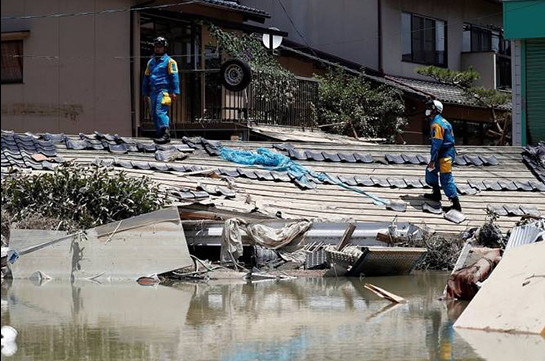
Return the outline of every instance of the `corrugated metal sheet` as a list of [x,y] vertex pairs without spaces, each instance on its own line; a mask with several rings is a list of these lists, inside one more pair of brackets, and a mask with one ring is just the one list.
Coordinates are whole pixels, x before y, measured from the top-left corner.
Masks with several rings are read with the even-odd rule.
[[505,249],[505,251],[509,250],[510,248],[526,244],[534,243],[540,236],[545,238],[545,230],[544,221],[539,221],[541,222],[536,222],[536,225],[531,224],[517,227],[514,227],[512,231]]

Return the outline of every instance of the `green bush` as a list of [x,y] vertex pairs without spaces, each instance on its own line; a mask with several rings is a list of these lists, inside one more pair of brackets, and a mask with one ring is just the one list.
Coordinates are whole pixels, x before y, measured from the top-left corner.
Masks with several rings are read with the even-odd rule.
[[91,227],[153,211],[165,206],[167,202],[167,195],[161,193],[157,185],[153,184],[148,177],[130,177],[125,173],[102,167],[85,167],[71,164],[58,167],[50,173],[20,175],[2,180],[2,188],[1,192],[3,219],[5,214],[10,216],[13,222],[20,222],[38,215],[48,218],[62,221],[67,225],[76,226],[82,229]]
[[330,128],[334,133],[365,137],[376,137],[385,138],[392,141],[406,123],[404,102],[400,92],[395,88],[387,86],[373,86],[365,78],[352,75],[338,69],[332,69],[324,76],[319,76],[318,101],[313,107],[315,116],[319,125],[333,124]]

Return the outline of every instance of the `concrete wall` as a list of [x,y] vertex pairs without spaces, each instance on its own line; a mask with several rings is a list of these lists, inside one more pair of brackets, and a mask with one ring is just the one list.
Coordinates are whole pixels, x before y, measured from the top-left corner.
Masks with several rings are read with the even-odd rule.
[[[282,0],[289,15],[304,39],[297,32],[277,0],[242,0],[241,3],[268,11],[272,17],[266,22],[265,26],[275,26],[289,33],[289,39],[315,48],[374,69],[378,69],[378,29],[377,24],[378,0]],[[448,68],[461,70],[462,34],[464,22],[485,25],[491,24],[502,26],[502,5],[483,0],[454,0],[448,1],[426,0],[382,0],[382,29],[383,49],[382,54],[384,72],[393,75],[420,78],[413,70],[421,65],[402,61],[401,38],[401,12],[405,11],[447,21],[447,34]]]
[[[1,32],[29,30],[31,34],[24,41],[24,75],[22,84],[1,84],[2,129],[12,129],[18,131],[79,133],[97,131],[131,135],[130,48],[130,12],[120,12],[113,14],[40,18],[36,19],[2,21]],[[85,11],[95,12],[107,9],[130,8],[131,0],[2,0],[2,16],[46,15],[56,13],[73,13]]]
[[476,85],[494,89],[496,88],[496,53],[491,51],[492,52],[469,52],[461,54],[461,68],[466,69],[472,66],[480,75],[480,79],[475,82]]
[[486,25],[490,24],[501,26],[502,22],[501,5],[482,0],[455,0],[447,1],[425,0],[383,0],[382,10],[383,14],[383,57],[384,61],[383,65],[385,73],[409,77],[427,79],[415,73],[415,69],[421,65],[402,61],[401,38],[401,12],[407,12],[447,21],[447,46],[448,68],[456,70],[462,70],[462,62],[461,58],[462,48],[463,24],[466,22],[478,25]]
[[274,26],[289,33],[288,38],[303,45],[307,45],[322,51],[330,53],[351,61],[359,63],[374,69],[378,69],[377,0],[282,0],[289,17],[285,12],[277,0],[241,0],[242,4],[254,7],[268,12],[272,17],[266,21],[265,26]]

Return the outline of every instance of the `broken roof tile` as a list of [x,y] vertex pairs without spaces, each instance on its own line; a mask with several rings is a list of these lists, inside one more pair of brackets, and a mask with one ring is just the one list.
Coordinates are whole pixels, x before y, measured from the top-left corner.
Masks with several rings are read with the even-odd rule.
[[304,153],[297,150],[293,148],[289,148],[291,149],[288,149],[288,154],[290,158],[298,160],[307,160],[307,156]]
[[55,165],[53,163],[46,160],[42,162],[41,162],[43,169],[53,171],[55,169]]
[[502,190],[502,186],[496,181],[495,180],[491,180],[485,179],[484,181],[483,179],[483,184],[486,186],[487,190],[497,191],[501,191]]
[[449,211],[444,214],[444,218],[448,220],[457,224],[459,224],[465,221],[466,217],[463,213],[455,209],[450,209]]
[[464,166],[468,164],[464,157],[462,156],[456,156],[454,160],[454,163],[455,165]]
[[131,161],[132,166],[137,169],[146,170],[150,170],[151,168],[149,162],[145,161]]
[[348,176],[338,175],[337,177],[339,181],[350,186],[357,186],[358,184],[358,183],[353,176]]
[[160,162],[149,162],[150,167],[155,170],[160,171],[168,171],[169,169],[169,168],[168,164]]
[[118,154],[124,154],[128,153],[129,149],[128,145],[123,143],[121,144],[108,144],[108,149],[111,153]]
[[157,146],[155,144],[151,143],[152,144],[146,143],[137,142],[136,144],[138,151],[143,152],[147,152],[152,153],[156,151],[157,150]]
[[479,191],[483,191],[487,189],[488,188],[484,185],[482,180],[468,179],[467,181],[470,186],[478,190]]
[[324,161],[325,159],[321,152],[315,152],[307,150],[304,152],[308,160],[320,161]]
[[518,189],[514,182],[509,180],[498,180],[498,184],[500,185],[503,190],[511,191],[515,191]]
[[227,198],[234,198],[236,197],[236,193],[235,191],[224,186],[218,186],[217,188],[220,193]]
[[528,181],[521,181],[515,180],[514,183],[518,190],[527,191],[532,191],[533,189],[533,188],[529,183]]
[[258,178],[254,170],[253,170],[246,168],[239,168],[239,172],[241,175],[242,176],[253,180]]
[[408,188],[423,188],[424,186],[424,185],[419,178],[407,178],[405,177],[403,178],[406,183]]
[[500,216],[507,216],[508,214],[507,210],[501,205],[499,206],[495,206],[488,204],[487,206],[487,210],[496,214]]
[[504,205],[504,207],[507,212],[509,216],[523,216],[525,213],[520,207],[519,205]]
[[374,184],[374,183],[369,176],[355,176],[354,178],[357,183],[357,185],[362,186],[373,186]]
[[401,164],[405,163],[405,161],[400,154],[385,154],[385,158],[388,163],[391,164]]
[[340,162],[341,160],[338,154],[336,153],[332,153],[323,151],[322,154],[324,157],[326,161],[336,162]]
[[64,141],[66,137],[64,133],[58,133],[54,134],[48,133],[46,133],[42,135],[42,139],[49,141],[53,143],[57,143],[64,142]]
[[373,163],[374,159],[373,158],[370,154],[355,152],[353,155],[358,162],[365,163]]
[[412,164],[420,164],[420,160],[418,158],[416,154],[403,154],[401,155],[405,163]]
[[259,180],[274,181],[274,177],[272,175],[270,171],[255,171],[255,173],[257,176]]
[[294,149],[294,146],[292,144],[288,143],[284,143],[280,144],[273,144],[272,147],[282,151],[288,151],[290,149]]
[[272,171],[270,172],[273,177],[274,180],[277,181],[287,182],[291,181],[291,179],[286,172],[280,172]]
[[85,140],[95,140],[97,139],[96,134],[89,134],[79,133],[79,135],[80,139]]
[[231,177],[236,177],[240,176],[240,173],[239,173],[237,168],[231,169],[233,168],[219,168],[219,171],[221,175],[223,175]]
[[476,166],[481,166],[484,164],[482,160],[476,155],[464,155],[465,161]]
[[401,189],[407,188],[407,185],[403,178],[394,177],[390,177],[386,179],[389,183],[391,187],[393,187]]
[[467,184],[457,184],[457,188],[459,193],[463,195],[472,195],[477,194],[478,190],[472,187]]
[[495,166],[499,165],[499,161],[497,159],[494,155],[486,156],[480,155],[479,157],[485,165],[490,166]]
[[353,153],[351,153],[339,152],[338,155],[341,161],[349,163],[353,163],[357,162],[357,161]]
[[169,163],[168,162],[169,170],[177,172],[184,172],[188,171],[188,167],[185,165],[177,163],[171,163],[173,162]]
[[317,188],[316,187],[316,185],[311,182],[309,182],[307,178],[304,175],[301,179],[295,178],[293,180],[294,183],[300,188],[304,190],[313,189]]
[[372,176],[370,177],[373,182],[375,186],[385,187],[388,188],[390,187],[390,183],[384,178],[380,177],[374,177]]
[[529,181],[530,186],[532,186],[533,190],[536,191],[545,192],[545,184],[541,182],[536,180],[537,181]]
[[417,154],[417,157],[420,162],[420,164],[428,164],[429,162],[429,158],[430,157],[419,154]]
[[527,215],[528,215],[535,217],[539,217],[541,216],[541,212],[534,206],[520,205],[520,209]]

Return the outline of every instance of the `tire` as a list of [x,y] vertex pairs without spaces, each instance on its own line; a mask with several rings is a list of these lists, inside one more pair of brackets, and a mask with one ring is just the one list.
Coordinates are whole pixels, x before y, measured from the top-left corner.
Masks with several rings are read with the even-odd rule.
[[246,62],[236,59],[232,59],[225,62],[221,65],[220,72],[220,76],[222,85],[228,90],[233,91],[240,91],[245,89],[250,83],[252,79],[252,74],[250,66]]

